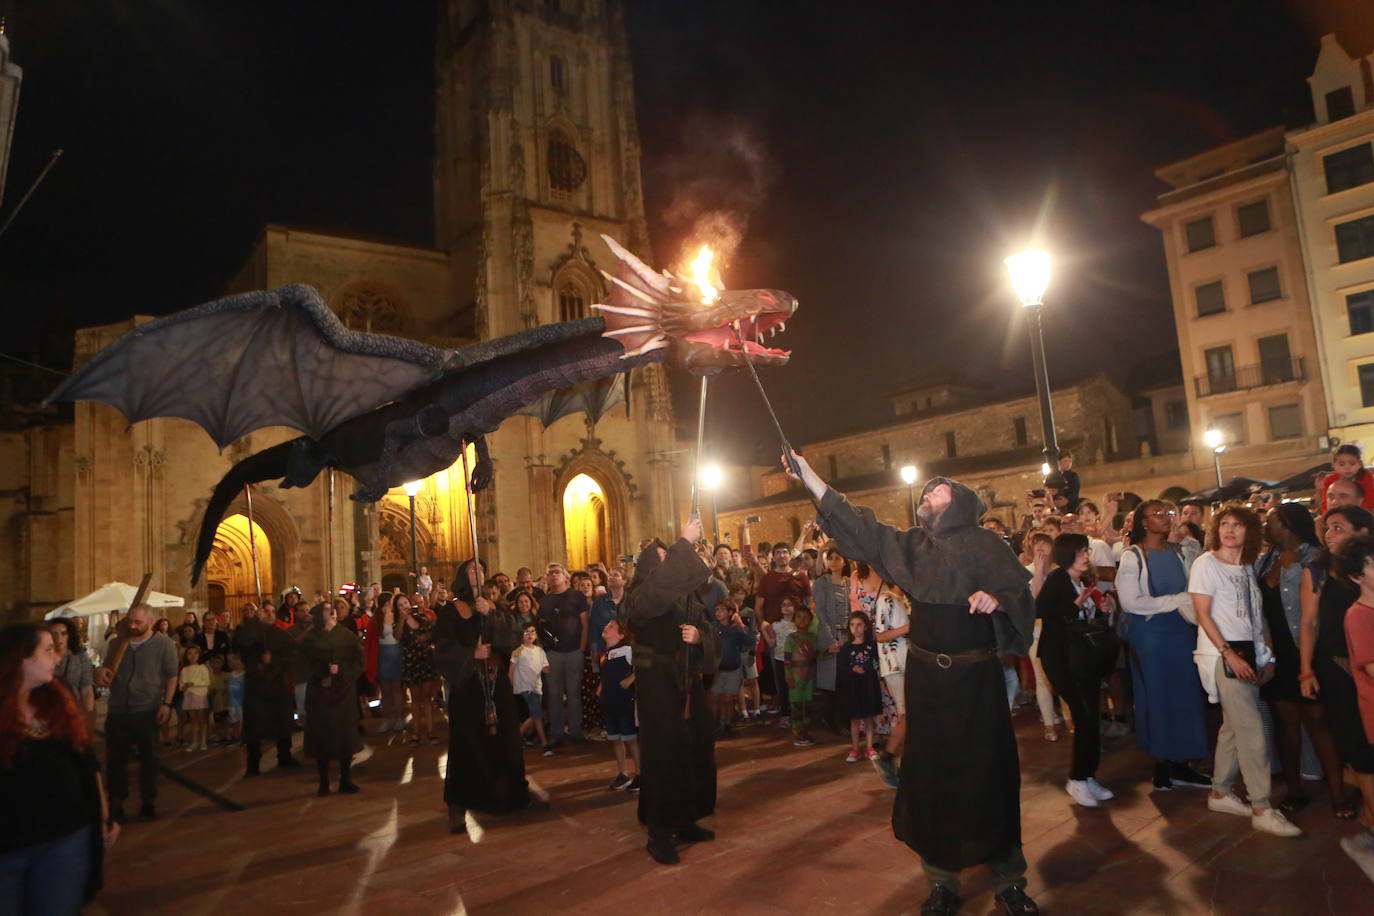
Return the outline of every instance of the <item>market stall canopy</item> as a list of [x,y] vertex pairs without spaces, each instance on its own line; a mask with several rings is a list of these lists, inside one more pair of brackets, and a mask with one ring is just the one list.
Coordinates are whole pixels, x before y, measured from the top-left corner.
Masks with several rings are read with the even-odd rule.
[[1274,489],[1284,492],[1301,492],[1315,490],[1318,476],[1329,474],[1332,468],[1330,461],[1326,461],[1282,480],[1274,485]]
[[1235,477],[1223,486],[1204,488],[1193,493],[1180,502],[1217,503],[1246,498],[1259,491],[1276,488],[1272,482],[1244,477]]
[[[112,582],[103,586],[88,595],[57,608],[45,615],[46,621],[61,617],[81,617],[117,611],[127,611],[132,603],[137,591],[137,587],[121,582]],[[185,598],[149,590],[143,600],[155,609],[185,606]]]

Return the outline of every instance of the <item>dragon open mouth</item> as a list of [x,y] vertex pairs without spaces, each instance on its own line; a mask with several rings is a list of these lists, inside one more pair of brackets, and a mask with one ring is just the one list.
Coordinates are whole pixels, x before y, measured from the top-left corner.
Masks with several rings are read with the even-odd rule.
[[[750,356],[787,360],[791,351],[767,347],[764,342],[785,329],[786,321],[791,316],[790,312],[767,312],[741,319],[737,322],[716,327],[688,333],[683,336],[683,340],[701,343],[721,351],[737,353],[741,352],[740,341],[743,340],[744,348]],[[735,324],[738,325],[739,332],[736,336]]]

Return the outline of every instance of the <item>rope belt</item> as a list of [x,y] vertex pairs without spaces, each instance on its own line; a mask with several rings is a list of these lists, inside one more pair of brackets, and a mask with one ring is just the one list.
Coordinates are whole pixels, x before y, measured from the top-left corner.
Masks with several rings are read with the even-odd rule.
[[948,669],[956,665],[966,665],[996,659],[997,655],[991,648],[985,648],[975,649],[957,653],[933,652],[908,641],[908,649],[928,661],[932,662],[939,668]]

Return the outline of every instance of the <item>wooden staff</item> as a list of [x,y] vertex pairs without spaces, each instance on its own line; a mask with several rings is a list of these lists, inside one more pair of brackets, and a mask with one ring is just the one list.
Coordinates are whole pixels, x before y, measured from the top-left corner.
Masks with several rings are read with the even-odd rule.
[[[107,676],[100,678],[105,682],[98,686],[107,687],[111,685],[127,652],[129,641],[128,635],[120,635],[114,647],[111,658],[102,667],[109,672]],[[143,576],[132,601],[125,611],[126,616],[132,608],[142,603],[148,591],[152,576],[152,572],[147,572]]]
[[334,545],[333,531],[334,509],[334,468],[326,468],[326,488],[327,496],[326,519],[326,564],[327,594],[331,601],[334,594],[334,559],[333,555]]
[[[467,455],[467,443],[464,441],[461,452],[465,493],[467,497],[472,553],[472,563],[477,577],[477,589],[479,592],[485,581],[484,572],[480,560],[476,522],[475,499]],[[484,694],[484,715],[489,733],[494,736],[497,732],[498,715],[494,701],[496,675],[495,668],[495,661],[490,655],[478,663],[480,669],[477,673]],[[475,604],[480,595],[474,592],[472,613],[477,614]],[[479,621],[478,636],[478,645],[482,643],[481,634],[483,620]]]

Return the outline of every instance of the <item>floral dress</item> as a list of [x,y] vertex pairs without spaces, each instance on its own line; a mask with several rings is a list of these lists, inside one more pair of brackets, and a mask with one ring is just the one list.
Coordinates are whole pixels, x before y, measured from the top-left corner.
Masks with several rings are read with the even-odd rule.
[[402,648],[402,681],[407,686],[413,686],[438,680],[438,676],[433,657],[432,636],[435,621],[426,614],[421,613],[413,616],[419,625],[413,628],[406,624],[402,626],[401,644]]

